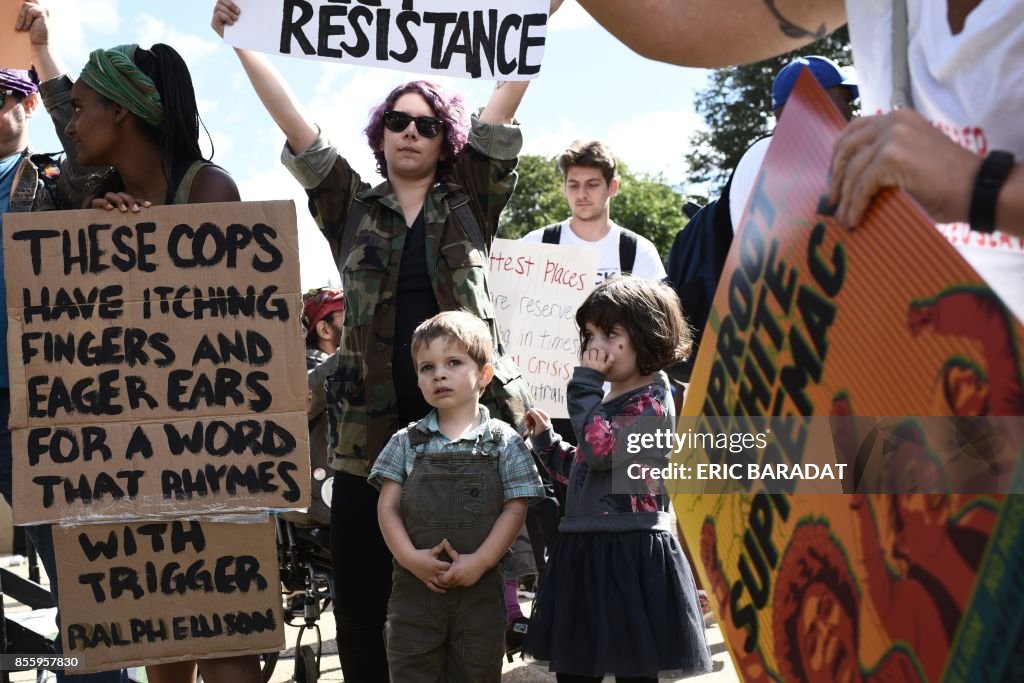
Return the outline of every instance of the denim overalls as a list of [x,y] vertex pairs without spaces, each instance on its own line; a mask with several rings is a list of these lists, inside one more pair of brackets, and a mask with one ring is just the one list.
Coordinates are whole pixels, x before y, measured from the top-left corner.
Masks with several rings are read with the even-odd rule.
[[[444,594],[433,593],[416,576],[395,563],[386,635],[391,680],[395,683],[437,683],[441,681],[476,683],[500,682],[506,615],[503,593],[503,562],[484,573],[475,586],[450,588]],[[451,443],[443,452],[428,453],[425,448],[431,436],[418,429],[408,429],[410,445],[416,452],[413,469],[402,489],[400,514],[413,545],[419,549],[434,547],[446,538],[458,553],[474,553],[488,536],[503,508],[502,486],[498,471],[500,432],[486,429],[472,445],[465,442]]]

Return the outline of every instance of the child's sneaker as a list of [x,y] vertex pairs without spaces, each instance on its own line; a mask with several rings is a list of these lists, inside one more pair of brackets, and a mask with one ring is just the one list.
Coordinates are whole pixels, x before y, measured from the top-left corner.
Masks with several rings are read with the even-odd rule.
[[529,618],[523,616],[519,616],[509,623],[506,630],[505,638],[507,659],[510,663],[514,654],[520,652],[525,641],[529,626]]

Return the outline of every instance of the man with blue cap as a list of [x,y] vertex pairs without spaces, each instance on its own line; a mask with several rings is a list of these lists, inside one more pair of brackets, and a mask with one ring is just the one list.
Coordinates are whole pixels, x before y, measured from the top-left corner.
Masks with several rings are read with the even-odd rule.
[[844,72],[834,61],[822,56],[808,56],[796,58],[780,70],[773,81],[772,94],[772,106],[777,120],[781,116],[781,112],[793,88],[800,73],[804,68],[808,69],[834,102],[839,110],[848,121],[853,118],[852,103],[860,94],[855,80]]
[[[823,56],[807,56],[794,59],[777,73],[772,85],[772,108],[776,121],[780,119],[785,105],[800,74],[804,69],[808,69],[825,91],[847,121],[854,117],[853,103],[859,96],[859,91],[855,80],[833,61]],[[729,209],[734,232],[738,227],[745,207],[771,140],[769,136],[756,141],[744,154],[733,173],[729,195]]]

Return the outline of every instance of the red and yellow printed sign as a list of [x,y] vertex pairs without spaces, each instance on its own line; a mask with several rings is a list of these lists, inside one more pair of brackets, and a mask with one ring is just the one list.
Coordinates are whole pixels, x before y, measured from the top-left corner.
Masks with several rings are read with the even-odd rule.
[[[767,459],[797,462],[823,457],[811,435],[832,416],[975,416],[1024,414],[1019,347],[1024,329],[906,195],[888,189],[876,200],[861,227],[852,233],[821,214],[832,148],[844,122],[812,78],[804,73],[787,104],[725,266],[683,411],[686,428],[741,431],[752,422],[744,415],[791,416]],[[1024,566],[1024,496],[934,492],[896,495],[817,495],[781,493],[712,494],[674,495],[674,505],[732,653],[745,681],[804,681],[883,682],[1001,680],[1024,665],[1024,595],[1019,568]],[[1024,475],[1018,434],[1007,440],[1013,458],[979,463],[1000,491],[1023,490]],[[705,451],[676,454],[682,462],[714,462],[730,455]],[[833,429],[834,452],[823,456],[834,461],[842,441]],[[924,447],[943,451],[926,429]],[[1019,431],[1018,419],[999,422]]]

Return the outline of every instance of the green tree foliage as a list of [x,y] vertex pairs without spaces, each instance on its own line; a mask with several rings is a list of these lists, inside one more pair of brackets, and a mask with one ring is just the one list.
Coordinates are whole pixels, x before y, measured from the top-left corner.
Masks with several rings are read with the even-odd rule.
[[548,158],[538,155],[525,155],[520,155],[517,168],[518,180],[515,191],[501,215],[499,227],[499,236],[508,239],[516,239],[533,230],[564,219],[568,216],[568,207],[562,187],[562,177],[555,157]]
[[[620,188],[617,196],[611,200],[611,220],[653,241],[664,260],[678,231],[682,229],[686,221],[681,212],[685,198],[666,182],[662,176],[643,173],[634,173],[620,162],[618,169]],[[548,158],[536,155],[520,155],[518,169],[519,177],[516,189],[501,217],[499,236],[510,239],[516,239],[531,231],[565,219],[571,214],[563,192],[563,181],[555,157]]]
[[776,73],[784,66],[798,56],[817,55],[828,57],[842,66],[849,66],[852,62],[848,31],[845,27],[819,41],[799,50],[771,59],[751,64],[715,70],[710,77],[710,86],[696,95],[695,109],[704,119],[708,129],[694,134],[691,139],[692,151],[686,158],[691,170],[690,181],[696,183],[711,182],[714,188],[712,196],[717,196],[747,148],[756,140],[768,134],[774,126],[775,120],[771,107],[771,86]]

